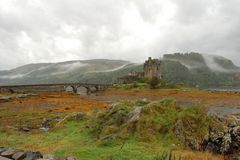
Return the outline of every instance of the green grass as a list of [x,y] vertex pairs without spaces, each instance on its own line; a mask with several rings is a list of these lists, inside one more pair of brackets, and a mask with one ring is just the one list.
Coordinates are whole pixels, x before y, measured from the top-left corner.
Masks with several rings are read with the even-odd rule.
[[137,82],[133,83],[121,84],[116,84],[115,83],[114,88],[122,89],[126,89],[141,88],[147,88],[150,86],[146,83],[142,83]]
[[[12,129],[0,129],[0,146],[17,148],[26,150],[39,151],[43,153],[55,154],[58,157],[72,156],[77,159],[86,160],[150,160],[159,159],[162,153],[167,153],[184,149],[183,141],[179,140],[174,133],[176,127],[176,123],[181,122],[182,124],[178,130],[180,134],[191,138],[187,141],[194,139],[200,141],[207,131],[209,120],[204,111],[198,107],[190,106],[177,106],[175,99],[167,99],[155,102],[141,101],[132,102],[128,101],[123,101],[116,104],[112,107],[104,111],[89,112],[86,119],[82,120],[67,120],[58,127],[52,129],[48,132],[33,131],[32,133],[25,133],[16,131]],[[31,121],[40,123],[43,118],[47,116],[51,117],[53,113],[20,113],[16,114],[5,109],[0,109],[0,117],[4,117],[8,112],[10,117],[26,122]],[[136,122],[135,127],[130,122],[122,121],[122,119],[126,119],[133,111],[137,107],[142,107],[140,119]],[[106,140],[102,139],[102,137],[119,134],[118,138]],[[190,132],[191,128],[195,131]],[[132,128],[132,132],[128,130]]]
[[[173,84],[167,83],[163,81],[160,81],[158,85],[154,87],[156,88],[154,89],[196,89],[196,88],[190,85],[185,84],[181,83]],[[135,82],[133,83],[120,84],[116,84],[112,87],[119,89],[132,89],[136,88],[140,89],[151,88],[149,84],[149,82]]]
[[78,122],[70,121],[65,124],[59,128],[54,130],[47,133],[35,133],[29,134],[17,132],[12,130],[7,132],[0,131],[0,146],[11,147],[29,150],[38,150],[47,153],[52,153],[59,157],[69,156],[73,156],[78,159],[89,160],[98,160],[106,159],[120,160],[127,159],[144,160],[152,160],[157,154],[161,152],[170,149],[163,148],[161,143],[151,142],[152,143],[138,141],[133,137],[128,140],[124,142],[117,141],[113,143],[101,144],[89,134],[89,130],[85,128],[85,122]]

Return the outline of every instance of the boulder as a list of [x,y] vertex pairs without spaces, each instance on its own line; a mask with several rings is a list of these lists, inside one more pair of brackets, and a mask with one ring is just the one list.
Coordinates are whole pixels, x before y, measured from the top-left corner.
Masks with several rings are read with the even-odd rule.
[[139,107],[136,107],[133,111],[128,114],[127,118],[127,122],[130,123],[136,122],[140,119],[141,109],[143,108]]
[[25,158],[25,152],[21,151],[16,153],[11,157],[15,160],[23,160],[21,159]]
[[54,156],[55,155],[46,154],[48,155],[43,155],[43,157],[39,159],[36,160],[56,160]]
[[26,152],[26,157],[22,160],[35,160],[40,159],[44,156],[39,152]]
[[0,160],[11,160],[11,159],[0,156]]
[[137,107],[127,115],[126,122],[128,125],[129,126],[128,129],[129,132],[132,133],[136,131],[136,125],[139,120],[141,117],[140,117],[141,115],[142,107]]
[[5,151],[6,151],[6,148],[0,147],[0,154]]
[[1,153],[1,156],[8,158],[12,158],[12,156],[16,153],[20,151],[15,149],[10,148],[5,151]]
[[[205,150],[218,154],[223,154],[230,159],[236,159],[240,158],[240,154],[239,156],[240,150],[240,125],[234,126],[232,122],[229,126],[225,126],[225,129],[223,130],[218,131],[218,130],[211,131],[208,138],[203,145],[204,147],[205,145]],[[236,158],[237,157],[239,158]]]

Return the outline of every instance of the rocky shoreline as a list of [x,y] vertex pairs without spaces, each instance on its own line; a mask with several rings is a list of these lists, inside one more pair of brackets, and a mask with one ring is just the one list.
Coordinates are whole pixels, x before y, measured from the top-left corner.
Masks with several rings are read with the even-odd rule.
[[58,158],[57,158],[52,155],[44,155],[39,152],[25,151],[19,149],[15,149],[11,148],[0,147],[0,160],[74,160],[76,159],[72,157]]

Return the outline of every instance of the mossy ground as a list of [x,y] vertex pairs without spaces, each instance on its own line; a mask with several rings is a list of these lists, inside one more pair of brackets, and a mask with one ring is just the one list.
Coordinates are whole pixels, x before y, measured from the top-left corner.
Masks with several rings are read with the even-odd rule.
[[[139,135],[130,135],[126,140],[118,139],[105,143],[102,142],[92,134],[92,127],[87,127],[89,122],[87,119],[82,121],[66,121],[59,126],[52,129],[48,132],[34,131],[35,132],[26,133],[20,132],[10,128],[6,129],[0,128],[0,146],[18,148],[26,150],[40,151],[46,153],[54,154],[59,157],[68,156],[73,156],[80,160],[109,160],[107,159],[116,160],[152,160],[156,159],[156,156],[165,152],[173,151],[176,155],[180,155],[184,156],[186,160],[194,159],[209,160],[219,160],[223,158],[220,156],[214,156],[208,153],[194,152],[181,145],[179,145],[172,133],[160,134],[155,138],[149,140],[149,137],[145,138],[139,138]],[[21,112],[14,112],[13,110],[5,108],[1,108],[0,113],[1,121],[0,123],[2,127],[3,120],[9,119],[10,125],[22,121],[23,123],[36,124],[40,123],[44,117],[53,117],[59,113],[49,112],[31,112],[27,111]],[[166,113],[169,116],[155,120],[160,124],[166,124],[167,128],[172,126],[173,119],[179,116],[183,116],[170,108]],[[149,102],[138,101],[134,104],[140,106],[148,105]],[[180,112],[183,114],[195,115],[197,113],[192,113],[190,109],[186,111]],[[131,109],[132,103],[125,109],[128,113]],[[64,116],[69,112],[65,112],[61,114]],[[142,124],[146,122],[142,122],[138,125]],[[144,121],[147,119],[143,118]]]
[[29,150],[39,150],[45,153],[53,153],[58,156],[61,157],[68,155],[72,155],[78,159],[95,160],[109,159],[110,158],[118,160],[127,159],[140,159],[144,160],[153,159],[153,157],[162,151],[169,148],[163,148],[161,144],[157,143],[140,142],[132,138],[127,141],[123,142],[119,142],[104,144],[104,145],[99,143],[89,135],[88,131],[85,127],[84,122],[76,122],[72,121],[66,123],[62,126],[48,133],[32,133],[34,134],[21,133],[14,131],[4,132],[0,131],[0,145],[5,146],[19,148]]
[[206,153],[193,152],[186,150],[177,149],[173,146],[171,144],[169,139],[164,139],[160,142],[156,142],[140,141],[133,137],[123,143],[124,142],[119,141],[102,145],[97,141],[89,135],[89,130],[85,126],[84,122],[69,121],[61,126],[61,127],[47,133],[35,133],[31,134],[21,133],[15,131],[11,131],[5,132],[0,131],[0,145],[5,146],[24,149],[29,150],[36,150],[40,151],[44,153],[49,153],[54,154],[59,157],[69,156],[70,155],[75,157],[80,160],[146,160],[154,160],[156,156],[164,152],[175,151],[177,155],[185,155],[186,159],[197,159],[202,158],[210,160],[219,160],[223,158]]

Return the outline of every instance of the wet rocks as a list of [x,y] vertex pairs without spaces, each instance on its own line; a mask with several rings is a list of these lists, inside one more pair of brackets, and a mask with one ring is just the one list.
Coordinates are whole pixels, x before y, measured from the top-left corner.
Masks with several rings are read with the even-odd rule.
[[1,156],[8,158],[12,158],[11,157],[18,152],[20,151],[15,149],[10,148],[8,149],[5,150],[5,151],[1,153]]
[[11,160],[11,159],[0,156],[0,160]]
[[[1,159],[0,157],[0,160],[5,160],[3,159],[5,158],[9,159],[20,160],[34,160],[37,158],[35,157],[30,157],[26,155],[29,155],[29,153],[34,153],[32,152],[25,152],[21,150],[10,148],[3,148],[3,147],[0,149],[5,151],[1,152],[0,156],[3,157],[5,157],[3,158]],[[41,156],[40,152],[38,157],[40,156],[41,158],[42,154]],[[27,158],[29,159],[26,159]]]
[[1,152],[0,157],[1,155],[0,160],[14,159],[12,160],[36,160],[40,158],[42,158],[42,154],[39,152],[26,152],[18,149],[8,148],[1,147],[0,151],[2,151],[4,152]]
[[24,160],[36,160],[41,158],[44,156],[39,152],[26,152]]
[[[214,132],[210,134],[207,145],[207,149],[213,152],[218,153],[232,154],[233,153],[236,151],[240,151],[240,126],[234,126],[236,127],[231,127],[227,128],[227,130],[223,132],[218,133]],[[210,147],[211,146],[216,146],[214,147],[218,149],[215,149],[215,150]]]
[[24,159],[25,155],[25,152],[21,151],[20,151],[16,153],[11,157],[15,160],[17,160]]
[[230,159],[235,159],[236,157],[240,158],[240,154],[239,156],[240,150],[240,126],[239,124],[230,122],[227,126],[222,127],[224,128],[220,130],[213,129],[215,130],[210,130],[208,138],[207,138],[203,144],[205,150],[218,154],[223,154]]
[[0,147],[0,160],[76,160],[72,157],[67,157],[62,159],[58,159],[54,157],[55,156],[49,154],[47,155],[43,155],[39,152],[37,152],[23,151],[18,149],[8,148]]
[[6,151],[6,148],[0,147],[0,156],[2,152]]

